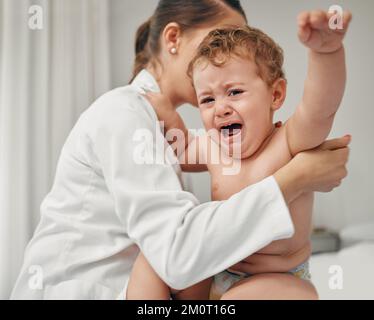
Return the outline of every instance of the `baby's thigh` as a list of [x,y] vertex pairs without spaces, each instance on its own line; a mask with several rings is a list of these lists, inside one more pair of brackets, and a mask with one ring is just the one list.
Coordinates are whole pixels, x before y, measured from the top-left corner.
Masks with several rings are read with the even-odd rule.
[[172,289],[172,295],[174,299],[179,300],[208,300],[209,298],[210,291],[211,285],[213,281],[213,278],[209,278],[207,279],[202,281],[194,285],[183,290],[181,290],[177,291]]
[[174,300],[207,300],[209,297],[210,288],[212,281],[212,277],[183,290],[177,290],[168,287],[153,269],[141,252],[134,263],[127,290],[127,299],[132,300],[140,300],[144,299],[155,300],[169,300],[171,294]]
[[318,300],[318,293],[311,282],[301,279],[293,275],[284,273],[265,273],[263,274],[258,274],[242,280],[234,284],[221,298],[223,300]]

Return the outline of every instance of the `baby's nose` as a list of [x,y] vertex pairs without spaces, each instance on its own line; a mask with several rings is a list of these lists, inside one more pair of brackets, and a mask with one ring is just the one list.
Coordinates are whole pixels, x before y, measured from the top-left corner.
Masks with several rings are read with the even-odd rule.
[[216,112],[216,116],[221,117],[226,117],[232,115],[233,111],[233,110],[230,106],[226,105],[221,105],[217,107]]

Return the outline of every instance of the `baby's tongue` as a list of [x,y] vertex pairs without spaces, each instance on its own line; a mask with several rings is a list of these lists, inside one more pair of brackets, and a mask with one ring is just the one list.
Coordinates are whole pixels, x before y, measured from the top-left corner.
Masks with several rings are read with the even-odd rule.
[[240,124],[232,124],[232,125],[224,127],[221,130],[223,134],[223,136],[227,138],[228,137],[235,135],[241,132],[242,125]]

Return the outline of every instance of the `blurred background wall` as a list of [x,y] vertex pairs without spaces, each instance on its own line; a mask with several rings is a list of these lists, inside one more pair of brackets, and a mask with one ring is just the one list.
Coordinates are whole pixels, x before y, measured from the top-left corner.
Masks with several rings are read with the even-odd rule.
[[[39,205],[51,186],[58,156],[65,139],[80,114],[100,95],[110,89],[127,84],[131,76],[132,63],[134,58],[134,37],[137,27],[152,14],[157,2],[149,0],[0,0],[0,298],[7,298],[22,261],[23,251],[39,219]],[[372,167],[374,163],[374,107],[370,97],[373,86],[374,61],[373,56],[374,0],[346,1],[306,0],[241,0],[251,25],[259,27],[272,36],[285,50],[285,68],[289,84],[287,101],[275,118],[284,121],[291,115],[301,98],[307,65],[307,51],[298,41],[296,33],[296,16],[300,11],[319,8],[327,10],[331,5],[337,4],[353,12],[354,19],[345,42],[347,55],[348,79],[345,97],[335,122],[331,138],[349,133],[353,135],[352,151],[349,166],[349,175],[340,188],[329,194],[318,194],[316,198],[314,225],[328,227],[336,231],[351,224],[374,222],[374,171]],[[202,202],[210,200],[209,174],[192,174],[191,178],[195,193]],[[43,8],[44,27],[40,30],[31,30],[28,24],[30,6],[37,4]],[[182,106],[181,113],[190,128],[202,128],[197,110],[188,106]]]

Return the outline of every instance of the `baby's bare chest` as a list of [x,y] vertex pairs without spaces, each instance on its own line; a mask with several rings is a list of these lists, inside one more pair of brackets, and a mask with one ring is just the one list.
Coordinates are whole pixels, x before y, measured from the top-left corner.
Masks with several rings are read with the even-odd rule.
[[227,170],[229,167],[221,164],[213,166],[209,169],[211,176],[211,184],[212,200],[216,201],[226,200],[243,189],[264,179],[274,174],[279,169],[285,165],[292,159],[286,141],[279,139],[277,142],[272,144],[257,156],[242,160],[231,165],[236,170]]

